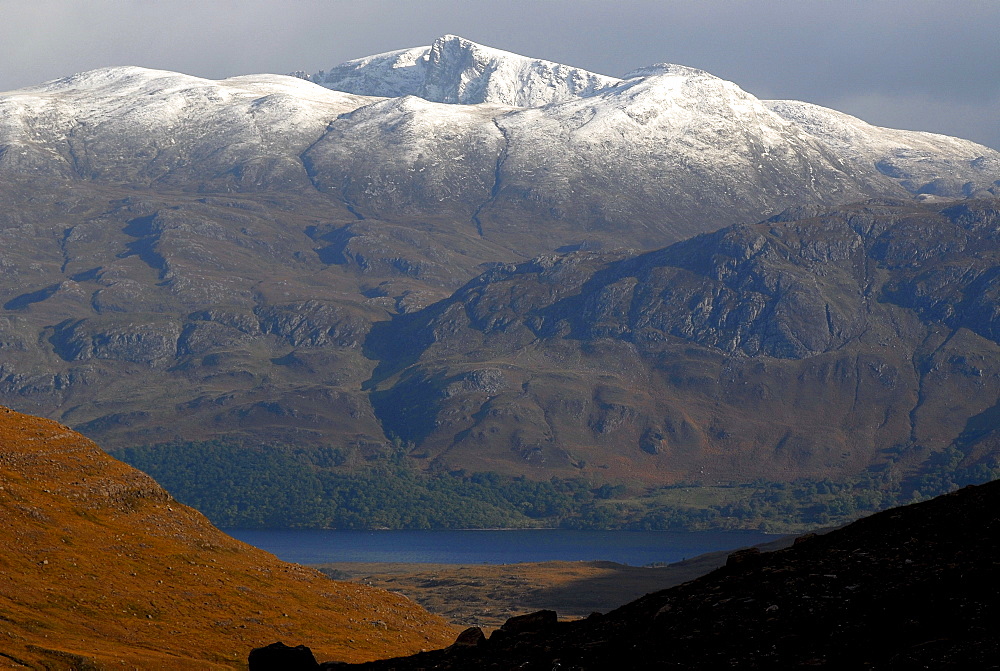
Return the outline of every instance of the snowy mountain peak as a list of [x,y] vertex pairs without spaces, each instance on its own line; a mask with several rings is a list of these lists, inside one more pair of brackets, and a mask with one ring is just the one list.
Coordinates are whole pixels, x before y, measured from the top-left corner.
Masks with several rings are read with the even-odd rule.
[[706,71],[682,65],[667,63],[658,63],[641,67],[631,71],[624,75],[623,79],[628,80],[665,75],[694,77],[692,76],[705,76],[717,78]]
[[151,86],[157,90],[179,86],[216,85],[212,81],[171,71],[158,70],[135,66],[114,66],[85,71],[9,93],[60,94],[70,91],[81,91],[130,94]]
[[517,107],[533,107],[589,95],[606,90],[620,84],[621,80],[553,62],[530,58],[484,46],[455,35],[444,35],[429,46],[394,51],[345,62],[329,71],[308,77],[313,81],[331,89],[363,95],[390,97],[413,95],[435,102],[465,104],[491,103]]
[[753,220],[801,203],[838,203],[870,197],[957,197],[996,192],[1000,185],[1000,153],[965,140],[875,127],[852,117],[804,103],[759,100],[733,83],[693,68],[668,64],[651,65],[618,80],[556,63],[523,57],[447,34],[427,47],[398,50],[345,63],[316,83],[280,75],[251,75],[216,81],[144,68],[107,68],[0,95],[0,174],[35,174],[197,190],[316,189],[342,200],[363,218],[397,218],[449,212],[481,230],[512,231],[510,221],[577,222],[604,230],[632,230],[637,220],[648,233],[632,233],[634,244],[653,245],[701,230],[696,222]]

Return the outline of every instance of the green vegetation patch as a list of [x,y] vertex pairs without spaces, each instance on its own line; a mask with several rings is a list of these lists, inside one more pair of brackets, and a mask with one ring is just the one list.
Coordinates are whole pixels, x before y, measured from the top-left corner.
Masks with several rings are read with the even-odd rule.
[[222,441],[203,443],[180,443],[124,449],[112,453],[118,458],[150,474],[178,500],[201,511],[217,526],[247,528],[421,529],[442,528],[510,528],[540,526],[568,515],[593,495],[584,481],[555,479],[541,482],[489,473],[446,473],[423,475],[406,466],[400,453],[361,468],[345,469],[339,467],[354,456],[344,449],[289,449],[278,447],[248,446]]
[[956,447],[926,456],[920,468],[904,478],[897,475],[891,464],[844,481],[808,480],[723,484],[688,483],[628,493],[624,487],[577,478],[537,481],[492,473],[443,472],[427,473],[414,469],[400,444],[392,451],[359,457],[355,448],[289,448],[214,441],[199,443],[183,442],[118,450],[113,455],[151,475],[178,500],[201,511],[217,526],[242,528],[432,529],[554,527],[581,529],[680,530],[755,529],[778,533],[793,533],[820,526],[843,524],[871,512],[929,498],[963,486],[996,479],[1000,474],[996,460],[963,466],[966,455]]

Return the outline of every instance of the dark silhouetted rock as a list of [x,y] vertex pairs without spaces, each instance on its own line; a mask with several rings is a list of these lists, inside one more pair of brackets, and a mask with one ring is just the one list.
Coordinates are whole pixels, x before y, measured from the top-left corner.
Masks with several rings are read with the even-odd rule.
[[518,634],[528,632],[536,632],[547,628],[556,624],[558,620],[557,613],[551,610],[541,610],[536,612],[510,618],[501,626],[500,631],[509,634]]
[[480,627],[470,627],[460,633],[452,647],[474,647],[483,643],[486,639],[485,635]]
[[250,652],[248,662],[250,671],[315,671],[320,668],[310,648],[303,645],[292,647],[278,641],[267,646],[254,649]]
[[727,566],[731,566],[751,561],[759,557],[760,553],[759,549],[755,547],[751,547],[736,551],[728,555],[726,563]]

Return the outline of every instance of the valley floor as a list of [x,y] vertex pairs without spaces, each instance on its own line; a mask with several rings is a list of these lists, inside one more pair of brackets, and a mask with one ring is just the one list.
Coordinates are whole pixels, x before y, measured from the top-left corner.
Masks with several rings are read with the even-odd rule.
[[[725,564],[729,550],[704,555],[666,566],[637,567],[604,561],[522,563],[493,565],[483,564],[369,563],[347,562],[322,564],[314,566],[335,579],[357,582],[404,594],[434,614],[447,618],[451,623],[461,627],[478,626],[487,631],[499,628],[509,617],[544,609],[555,610],[562,619],[576,619],[586,617],[594,612],[606,612],[651,592],[668,588],[697,578]],[[790,544],[790,537],[757,546],[765,550],[779,549]]]

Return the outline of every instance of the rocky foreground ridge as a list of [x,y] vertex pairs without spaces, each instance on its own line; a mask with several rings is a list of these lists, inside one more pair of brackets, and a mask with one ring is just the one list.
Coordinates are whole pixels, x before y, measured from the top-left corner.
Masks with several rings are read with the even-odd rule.
[[360,661],[441,645],[453,636],[449,626],[402,596],[354,584],[334,582],[315,571],[287,563],[221,533],[197,512],[175,501],[149,477],[107,456],[96,444],[54,422],[0,408],[0,533],[4,537],[0,560],[0,666],[51,670],[109,668],[218,669],[243,667],[247,649],[283,637],[306,642],[326,658]]
[[[1000,614],[1000,587],[995,580],[1000,554],[1000,482],[970,487],[930,501],[887,511],[823,535],[802,538],[788,549],[764,553],[743,551],[732,554],[726,566],[692,582],[649,595],[606,614],[594,614],[583,620],[557,623],[551,610],[514,618],[487,639],[476,629],[467,631],[449,648],[414,656],[343,667],[372,670],[447,669],[561,669],[577,671],[613,669],[779,669],[796,668],[863,669],[994,669],[1000,650],[1000,638],[993,623]],[[307,662],[291,669],[317,668]]]

